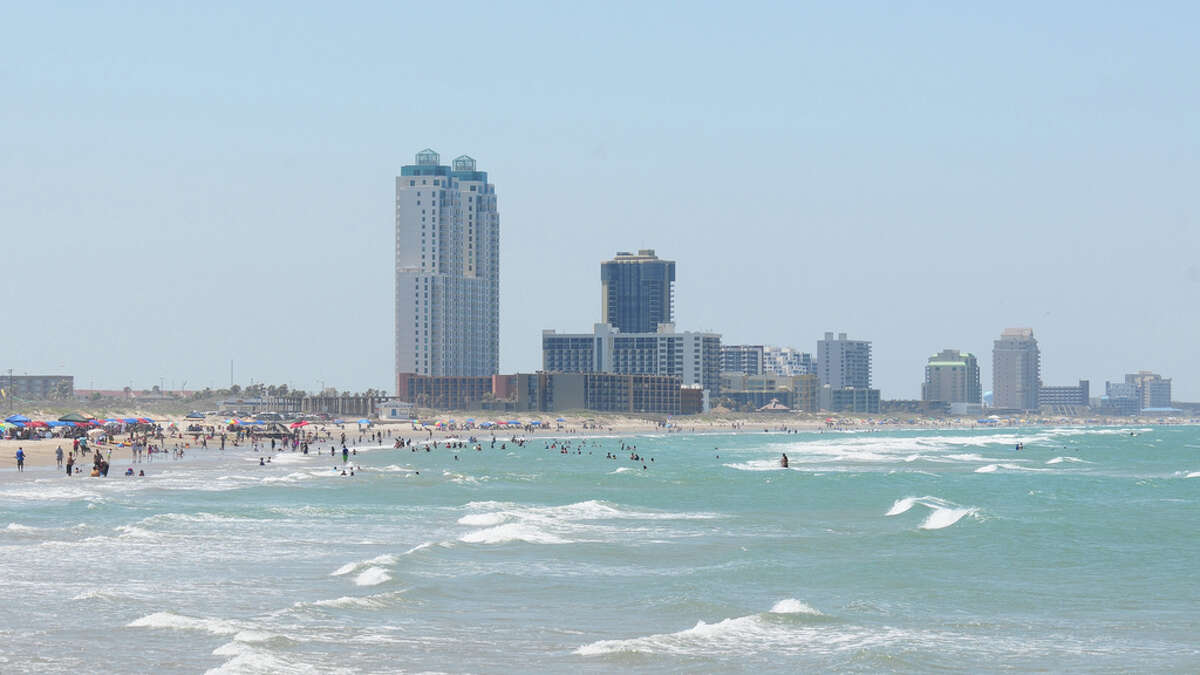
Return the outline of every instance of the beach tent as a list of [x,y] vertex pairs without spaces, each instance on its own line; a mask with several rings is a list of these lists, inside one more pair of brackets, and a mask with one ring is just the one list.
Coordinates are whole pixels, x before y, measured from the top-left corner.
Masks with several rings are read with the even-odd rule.
[[193,412],[185,416],[186,419],[203,419],[206,417],[201,413],[197,412]]
[[89,421],[89,418],[79,413],[69,413],[59,418],[59,421],[66,422],[85,422]]
[[18,414],[14,414],[5,419],[6,422],[15,423],[25,423],[30,421],[30,419],[22,415]]

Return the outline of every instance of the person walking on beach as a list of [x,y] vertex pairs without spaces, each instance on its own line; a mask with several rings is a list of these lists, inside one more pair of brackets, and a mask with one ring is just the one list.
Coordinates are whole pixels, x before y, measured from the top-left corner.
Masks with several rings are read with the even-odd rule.
[[62,469],[63,463],[63,456],[64,454],[61,445],[59,445],[56,450],[56,455],[57,467]]
[[66,464],[66,473],[69,478],[72,474],[73,468],[75,460],[74,454],[73,453],[68,456]]
[[19,472],[23,472],[24,468],[25,454],[22,447],[21,449],[20,446],[16,452],[16,458],[18,470]]

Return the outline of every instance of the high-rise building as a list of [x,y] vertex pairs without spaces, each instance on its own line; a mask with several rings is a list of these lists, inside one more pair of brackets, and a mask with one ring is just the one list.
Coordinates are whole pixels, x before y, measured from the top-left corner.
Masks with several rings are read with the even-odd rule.
[[967,403],[980,404],[982,392],[981,393],[980,371],[977,360],[973,354],[952,349],[947,349],[929,357],[925,370],[925,380],[922,386],[922,401],[939,401],[949,403]]
[[817,366],[822,385],[827,385],[835,389],[849,387],[869,389],[871,385],[871,342],[847,339],[846,333],[839,333],[836,340],[832,332],[826,332],[823,340],[818,341],[818,351]]
[[760,345],[721,345],[721,373],[739,373],[747,375],[756,375],[763,372],[764,364],[764,347]]
[[613,328],[607,324],[595,324],[593,332],[588,334],[560,334],[553,330],[543,330],[543,370],[547,372],[595,372],[666,375],[679,377],[682,385],[695,385],[715,395],[719,388],[721,359],[720,334],[692,332],[675,332],[673,323],[660,324],[655,332],[630,334]]
[[487,173],[476,169],[475,160],[465,155],[454,159],[451,166],[441,165],[438,153],[428,149],[416,154],[416,164],[404,166],[396,180],[396,202],[395,365],[398,382],[402,374],[442,376],[479,376],[496,374],[499,363],[499,220],[494,185],[489,183]]
[[1137,385],[1129,382],[1105,382],[1105,394],[1101,401],[1101,411],[1107,414],[1126,415],[1135,415],[1139,413],[1142,407]]
[[816,365],[810,353],[805,353],[790,347],[764,346],[762,372],[783,376],[794,376],[816,374]]
[[1004,409],[1037,410],[1039,406],[1038,396],[1040,387],[1040,352],[1031,328],[1010,328],[1004,330],[1000,338],[994,342],[993,357],[993,407]]
[[816,374],[816,365],[811,354],[788,347],[753,345],[721,345],[721,372],[738,373],[749,375],[770,374],[782,376],[791,376]]
[[1171,393],[1172,380],[1150,371],[1143,370],[1125,376],[1125,383],[1136,387],[1137,396],[1142,409],[1167,408],[1171,406],[1172,391]]
[[644,249],[635,254],[619,251],[615,258],[601,264],[602,299],[602,321],[626,333],[654,333],[660,324],[673,322],[673,287],[675,279],[675,262],[657,258],[653,249]]

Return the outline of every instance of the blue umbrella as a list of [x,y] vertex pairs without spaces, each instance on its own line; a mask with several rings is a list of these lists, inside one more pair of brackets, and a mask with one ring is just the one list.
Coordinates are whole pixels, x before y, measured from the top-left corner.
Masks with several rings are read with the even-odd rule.
[[335,424],[344,424],[344,420],[340,419],[334,419],[333,422]]
[[371,424],[370,420],[366,418],[361,418],[363,419],[359,419],[357,423],[360,424]]
[[127,424],[137,424],[138,422],[137,418],[124,418],[122,421]]
[[476,420],[473,418],[467,418],[465,421],[469,423],[474,423]]
[[560,417],[555,421],[560,422],[564,422],[566,421],[565,418]]
[[15,423],[22,423],[29,422],[31,419],[19,414],[14,414],[5,419],[6,422]]
[[506,424],[513,425],[518,425],[521,423],[517,420],[510,420],[506,422]]

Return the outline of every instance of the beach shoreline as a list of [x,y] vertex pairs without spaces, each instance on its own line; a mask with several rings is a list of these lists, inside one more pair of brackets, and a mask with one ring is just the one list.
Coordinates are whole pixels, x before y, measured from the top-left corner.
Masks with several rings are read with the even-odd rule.
[[[674,418],[668,423],[633,417],[615,417],[596,422],[595,416],[573,416],[539,426],[478,428],[418,427],[407,421],[374,422],[369,426],[352,423],[314,423],[300,429],[316,444],[338,442],[344,433],[351,448],[361,435],[383,433],[388,446],[397,438],[411,439],[416,444],[450,439],[527,437],[532,438],[594,438],[657,433],[720,434],[735,433],[849,431],[967,430],[985,428],[1030,428],[1052,426],[1102,427],[1107,426],[1187,425],[1193,422],[1184,420],[1152,421],[1137,418],[1093,420],[1079,418],[1031,419],[984,425],[975,420],[956,418],[933,418],[904,423],[868,417],[787,416],[755,414]],[[237,434],[215,420],[203,422],[203,426],[216,428],[204,448],[186,429],[188,424],[198,422],[179,416],[155,417],[155,422],[175,434],[151,443],[162,446],[153,456],[143,452],[141,459],[135,457],[127,434],[117,434],[107,443],[89,443],[90,452],[76,454],[76,464],[90,470],[92,453],[98,449],[111,464],[110,477],[131,466],[136,469],[206,457],[219,450],[223,434],[227,440],[225,452],[254,451],[253,442],[244,437],[239,445],[234,445]],[[65,462],[73,448],[73,438],[49,438],[45,439],[0,440],[0,476],[19,475],[15,454],[19,448],[25,452],[25,470],[42,475],[47,468],[61,473],[56,456],[57,448],[62,448]],[[260,445],[270,448],[270,440],[259,440]],[[173,458],[177,450],[182,451],[182,458]]]

